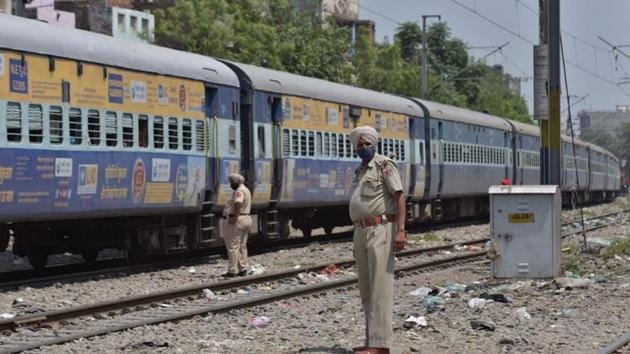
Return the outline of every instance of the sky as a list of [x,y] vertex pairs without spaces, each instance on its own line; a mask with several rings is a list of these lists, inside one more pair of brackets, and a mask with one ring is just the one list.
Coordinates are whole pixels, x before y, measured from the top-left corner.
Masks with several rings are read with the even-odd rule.
[[[538,0],[359,0],[359,18],[373,20],[376,24],[376,38],[380,43],[386,35],[393,42],[395,30],[399,23],[410,21],[420,22],[421,15],[441,15],[441,20],[449,25],[453,36],[461,39],[471,47],[492,46],[496,47],[510,41],[501,51],[489,56],[486,60],[489,65],[502,64],[505,72],[522,78],[521,93],[528,103],[530,114],[533,109],[533,43],[538,44]],[[616,105],[630,105],[630,2],[626,0],[563,0],[561,4],[561,24],[572,113],[576,114],[580,110],[614,110]],[[469,54],[477,58],[483,57],[494,49],[470,49]],[[562,80],[562,108],[566,116],[566,91]],[[614,45],[629,45],[616,51],[598,37],[601,37]],[[625,81],[629,84],[618,84]]]

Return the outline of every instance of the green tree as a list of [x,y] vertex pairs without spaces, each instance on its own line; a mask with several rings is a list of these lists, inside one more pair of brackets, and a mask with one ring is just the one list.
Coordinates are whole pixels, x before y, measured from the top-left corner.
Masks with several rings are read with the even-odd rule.
[[422,31],[419,25],[414,22],[404,22],[397,27],[395,37],[395,42],[400,48],[400,55],[405,60],[412,63],[418,63],[419,61],[420,46],[422,42]]
[[580,136],[581,139],[599,146],[604,148],[614,153],[615,147],[615,143],[616,139],[609,133],[603,130],[595,129],[590,129],[583,132]]

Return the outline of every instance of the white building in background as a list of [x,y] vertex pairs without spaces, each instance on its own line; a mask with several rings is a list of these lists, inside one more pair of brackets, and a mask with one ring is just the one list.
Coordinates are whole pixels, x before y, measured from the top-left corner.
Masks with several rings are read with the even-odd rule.
[[125,8],[116,7],[112,7],[112,35],[113,37],[139,41],[147,41],[147,39],[153,39],[155,24],[154,15],[148,12],[143,12]]

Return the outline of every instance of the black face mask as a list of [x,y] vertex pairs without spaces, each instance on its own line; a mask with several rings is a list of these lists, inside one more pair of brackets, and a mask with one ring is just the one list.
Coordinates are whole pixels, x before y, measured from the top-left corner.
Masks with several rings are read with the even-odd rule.
[[231,183],[230,185],[233,190],[239,189],[237,188],[241,185],[236,183]]

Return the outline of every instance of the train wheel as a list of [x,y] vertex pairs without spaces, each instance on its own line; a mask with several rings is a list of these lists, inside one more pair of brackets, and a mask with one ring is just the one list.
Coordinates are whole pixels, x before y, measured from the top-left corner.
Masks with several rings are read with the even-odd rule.
[[305,238],[310,238],[312,235],[312,228],[306,227],[301,230]]
[[282,220],[284,221],[280,221],[279,226],[278,232],[281,239],[287,239],[290,235],[290,231],[291,229],[289,225],[289,221],[287,220]]
[[95,262],[98,255],[99,251],[95,249],[86,249],[81,252],[81,255],[86,263],[93,263]]
[[48,254],[42,251],[38,251],[37,250],[30,252],[27,256],[27,257],[31,266],[37,270],[42,270],[46,266],[48,259]]
[[5,225],[0,225],[0,252],[2,252],[6,250],[8,246],[10,238],[9,228]]
[[127,230],[126,245],[126,254],[127,262],[133,265],[141,264],[144,260],[142,250],[139,243],[138,236],[136,227],[129,230]]
[[324,229],[325,234],[329,236],[333,234],[332,233],[334,228],[333,226],[326,226],[322,229]]

